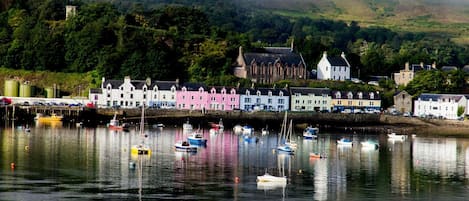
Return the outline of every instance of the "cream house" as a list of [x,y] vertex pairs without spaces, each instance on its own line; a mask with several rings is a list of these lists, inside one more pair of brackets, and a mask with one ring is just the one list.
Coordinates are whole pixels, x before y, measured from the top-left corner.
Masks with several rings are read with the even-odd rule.
[[318,88],[296,87],[290,87],[291,105],[291,111],[330,111],[331,103],[330,89],[326,88]]

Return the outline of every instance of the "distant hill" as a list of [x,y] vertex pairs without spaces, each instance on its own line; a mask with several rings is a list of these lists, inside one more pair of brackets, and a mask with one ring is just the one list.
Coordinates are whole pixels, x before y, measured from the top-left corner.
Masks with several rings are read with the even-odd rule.
[[447,34],[457,43],[469,44],[469,0],[363,0],[259,0],[237,0],[239,6],[244,6],[255,7],[259,9],[266,9],[283,15],[294,16],[308,16],[312,18],[324,18],[359,22],[361,26],[383,26],[397,31],[402,30],[407,31],[432,33],[440,35]]

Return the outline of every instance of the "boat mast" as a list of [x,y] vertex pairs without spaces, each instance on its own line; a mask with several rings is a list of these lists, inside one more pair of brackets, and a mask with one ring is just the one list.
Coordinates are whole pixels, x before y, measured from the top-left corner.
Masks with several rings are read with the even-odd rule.
[[142,107],[141,116],[140,129],[140,133],[143,137],[144,133],[144,110],[145,104],[143,104]]

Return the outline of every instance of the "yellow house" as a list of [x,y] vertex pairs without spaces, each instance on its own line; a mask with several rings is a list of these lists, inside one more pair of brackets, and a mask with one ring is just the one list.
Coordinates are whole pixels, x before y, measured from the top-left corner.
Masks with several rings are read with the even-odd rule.
[[331,102],[333,111],[342,112],[351,112],[355,113],[368,112],[376,112],[380,111],[381,107],[381,100],[378,92],[363,92],[341,91],[332,91],[332,98]]

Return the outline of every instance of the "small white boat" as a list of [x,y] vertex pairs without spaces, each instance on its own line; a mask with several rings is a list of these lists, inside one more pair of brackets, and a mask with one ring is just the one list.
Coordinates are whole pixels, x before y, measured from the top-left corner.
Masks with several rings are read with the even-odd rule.
[[274,176],[267,173],[265,173],[265,174],[261,176],[257,176],[257,181],[258,183],[265,182],[271,182],[285,184],[287,183],[287,178],[283,176],[284,177]]
[[243,133],[243,127],[240,125],[236,125],[233,127],[233,131],[235,134],[239,134],[238,135]]
[[183,130],[186,131],[191,131],[193,128],[192,124],[188,123],[190,122],[188,120],[187,122],[183,124]]
[[397,134],[393,132],[393,133],[388,134],[388,138],[390,139],[397,140],[404,140],[408,137],[405,135],[397,135]]
[[379,148],[379,144],[375,142],[371,141],[365,141],[361,142],[361,144],[362,148],[375,149]]
[[317,138],[317,134],[319,133],[319,128],[315,127],[308,126],[308,127],[304,129],[303,133],[303,137],[306,139],[313,139]]
[[351,146],[353,145],[353,141],[347,138],[342,138],[339,140],[337,140],[337,144],[339,145],[346,146]]
[[262,128],[261,133],[261,135],[268,135],[269,134],[269,130],[266,128]]
[[187,141],[182,141],[184,142],[178,142],[174,144],[176,151],[193,152],[197,152],[197,146],[190,145]]
[[257,189],[260,190],[273,190],[283,188],[287,187],[286,186],[286,181],[285,183],[281,182],[257,182]]

